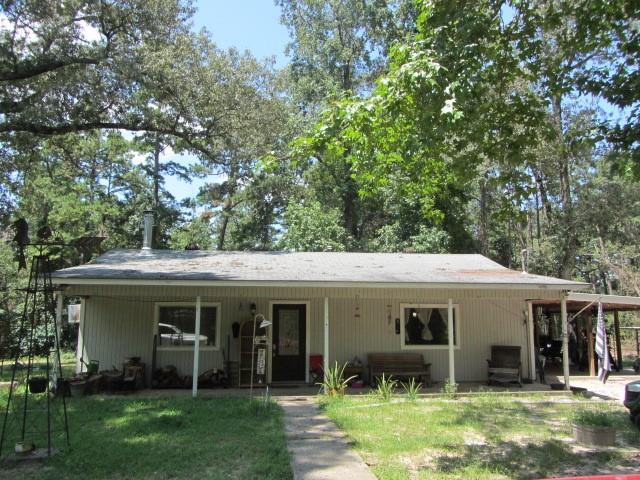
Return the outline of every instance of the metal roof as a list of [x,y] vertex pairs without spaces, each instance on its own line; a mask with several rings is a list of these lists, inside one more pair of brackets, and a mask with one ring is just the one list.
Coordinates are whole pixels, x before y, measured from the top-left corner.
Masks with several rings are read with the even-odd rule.
[[556,290],[589,288],[587,284],[525,273],[508,269],[479,254],[418,254],[384,253],[310,252],[251,252],[140,250],[112,250],[99,257],[91,263],[54,272],[53,279],[55,284],[140,284],[247,285],[346,286],[425,287],[461,286],[515,288],[546,288]]
[[[640,310],[640,297],[599,294],[593,294],[574,292],[570,292],[567,297],[567,311],[572,312],[584,311],[597,312],[598,307],[598,303],[602,303],[604,311],[636,311]],[[532,302],[534,305],[544,307],[551,312],[560,312],[560,302],[557,300],[537,300]]]

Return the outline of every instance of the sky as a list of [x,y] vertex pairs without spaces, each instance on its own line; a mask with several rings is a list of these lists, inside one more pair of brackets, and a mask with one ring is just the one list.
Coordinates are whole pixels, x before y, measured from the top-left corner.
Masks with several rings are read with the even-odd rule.
[[[280,22],[280,8],[276,6],[272,0],[199,0],[195,3],[198,9],[193,18],[194,30],[198,31],[205,28],[219,48],[226,49],[234,47],[241,51],[248,50],[258,59],[275,58],[277,67],[282,67],[286,64],[285,49],[289,39],[288,31]],[[191,184],[169,176],[166,180],[166,189],[179,200],[196,195],[204,180],[195,180]],[[175,161],[182,164],[189,164],[195,161],[195,157],[184,155],[178,155],[170,151],[163,157],[163,161]]]

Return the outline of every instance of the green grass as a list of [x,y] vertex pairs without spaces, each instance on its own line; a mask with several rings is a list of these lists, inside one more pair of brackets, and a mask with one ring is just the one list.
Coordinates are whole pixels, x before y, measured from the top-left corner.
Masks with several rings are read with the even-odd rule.
[[399,400],[385,403],[369,396],[321,400],[322,408],[348,435],[356,448],[380,479],[430,478],[439,479],[463,478],[467,479],[522,478],[536,478],[580,472],[596,473],[612,470],[637,468],[637,459],[640,454],[640,433],[629,421],[625,408],[614,404],[610,405],[613,422],[620,432],[618,448],[588,449],[577,446],[572,440],[571,419],[576,408],[586,409],[596,404],[583,398],[572,403],[560,403],[539,395],[524,402],[512,397],[486,394],[457,400],[423,399],[413,402]]
[[[75,352],[69,351],[61,351],[61,361],[64,377],[70,377],[74,375],[76,366]],[[0,382],[9,382],[12,377],[12,370],[14,359],[4,359],[0,373]],[[44,370],[46,366],[46,357],[37,357],[34,361],[34,375],[38,375],[39,370]],[[18,369],[16,372],[16,380],[21,381],[26,374],[26,369]],[[21,358],[21,361],[25,366],[28,360],[27,357]]]
[[[224,398],[220,397],[195,399],[184,397],[142,399],[133,397],[95,397],[77,398],[68,399],[68,409],[71,445],[50,459],[37,464],[19,464],[3,467],[10,478],[53,479],[129,479],[173,478],[248,479],[286,479],[292,477],[282,422],[282,411],[274,403],[266,409],[257,409],[244,398]],[[57,436],[57,445],[64,445]]]

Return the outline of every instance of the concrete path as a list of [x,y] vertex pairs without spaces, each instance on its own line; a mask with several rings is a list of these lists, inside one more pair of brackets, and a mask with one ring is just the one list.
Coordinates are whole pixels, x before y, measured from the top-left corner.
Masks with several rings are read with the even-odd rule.
[[374,476],[358,454],[352,450],[345,436],[327,416],[321,414],[315,402],[314,397],[302,396],[277,398],[278,404],[283,408],[285,415],[285,427],[287,438],[288,448],[292,456],[292,468],[295,480],[330,480],[334,479],[343,480],[376,480]]

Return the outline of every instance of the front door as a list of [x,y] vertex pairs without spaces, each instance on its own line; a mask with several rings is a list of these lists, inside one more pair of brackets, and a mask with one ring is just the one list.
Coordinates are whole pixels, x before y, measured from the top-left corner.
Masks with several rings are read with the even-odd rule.
[[272,382],[305,381],[306,349],[306,304],[273,304],[273,343]]

